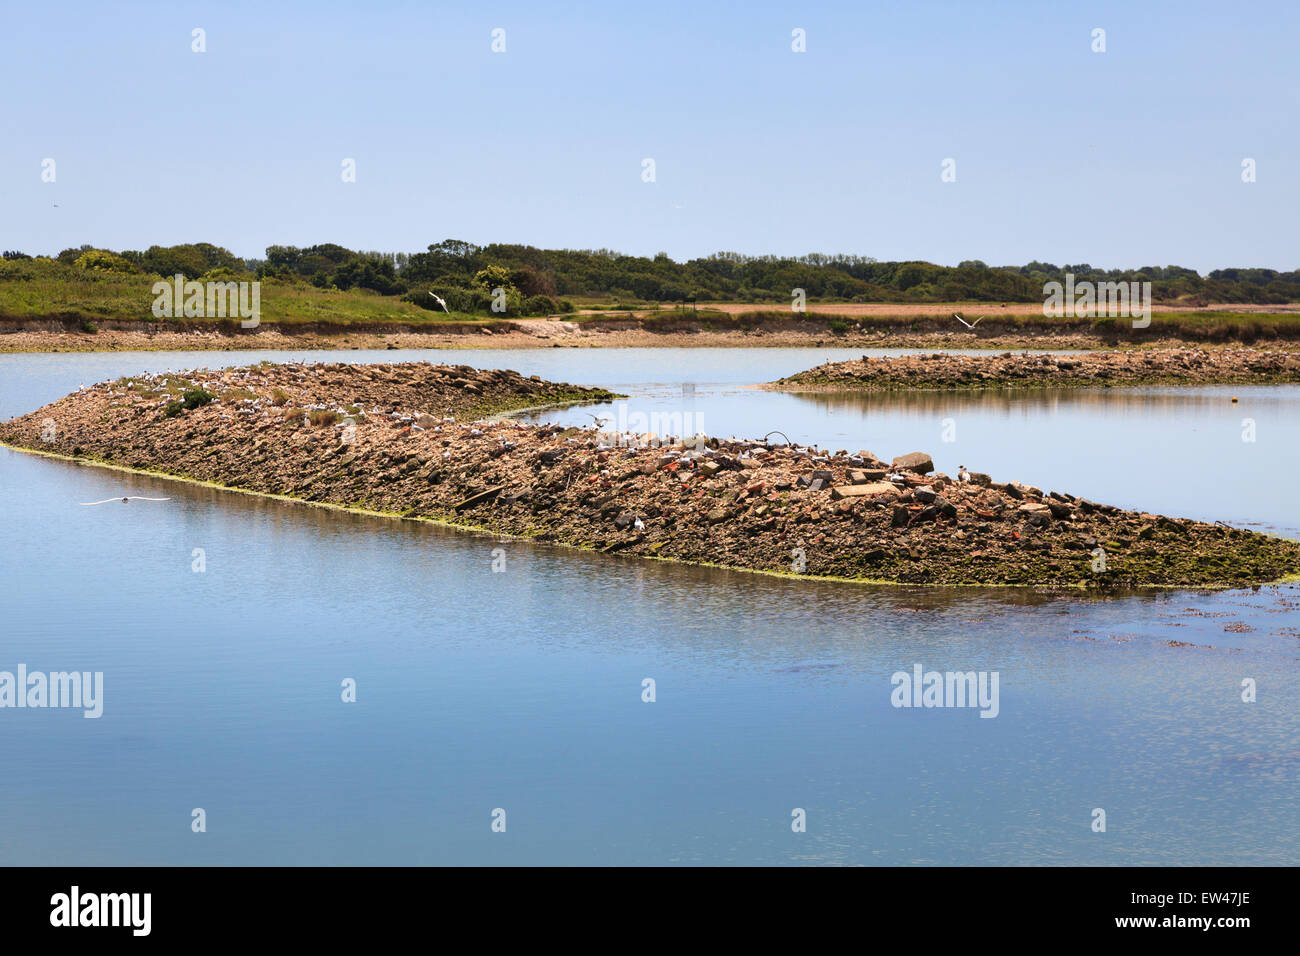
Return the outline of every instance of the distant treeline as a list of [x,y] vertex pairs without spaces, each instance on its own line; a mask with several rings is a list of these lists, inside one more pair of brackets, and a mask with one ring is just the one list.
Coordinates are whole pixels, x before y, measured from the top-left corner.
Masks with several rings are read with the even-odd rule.
[[[740,301],[757,303],[787,300],[800,288],[809,299],[865,302],[1042,301],[1044,284],[1073,274],[1078,281],[1151,281],[1154,299],[1165,302],[1270,304],[1300,301],[1300,272],[1249,268],[1218,269],[1205,276],[1180,266],[1150,266],[1127,270],[1101,270],[1086,264],[1056,264],[1034,261],[1021,266],[993,266],[971,259],[951,268],[920,261],[884,262],[868,257],[814,254],[795,258],[719,253],[679,264],[662,252],[652,258],[624,255],[608,250],[545,250],[523,245],[491,244],[483,247],[450,239],[416,253],[356,251],[331,243],[306,247],[270,246],[264,259],[242,259],[223,247],[201,243],[116,252],[87,245],[62,251],[57,261],[84,269],[139,272],[192,277],[235,274],[304,282],[326,289],[367,289],[384,296],[400,296],[426,308],[439,309],[429,291],[442,297],[453,311],[486,311],[494,297],[507,296],[511,313],[542,314],[571,309],[570,297],[626,302]],[[4,252],[4,259],[31,258],[19,252]]]

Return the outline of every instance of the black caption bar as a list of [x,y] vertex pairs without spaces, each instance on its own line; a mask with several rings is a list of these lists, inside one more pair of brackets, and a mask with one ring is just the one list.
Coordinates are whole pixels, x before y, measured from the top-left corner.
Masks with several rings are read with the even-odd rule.
[[772,922],[852,919],[867,934],[876,926],[916,926],[928,941],[970,941],[974,928],[991,940],[1041,939],[1045,929],[1065,938],[1184,940],[1194,935],[1230,944],[1258,930],[1277,932],[1289,922],[1283,911],[1293,873],[1284,869],[1179,868],[1141,869],[1018,869],[926,868],[816,873],[758,869],[607,870],[492,870],[245,868],[0,868],[0,912],[7,939],[75,942],[79,946],[217,941],[370,942],[437,925],[479,926],[493,934],[566,922],[574,933],[622,922],[630,932],[652,931],[698,921],[732,937],[763,936]]

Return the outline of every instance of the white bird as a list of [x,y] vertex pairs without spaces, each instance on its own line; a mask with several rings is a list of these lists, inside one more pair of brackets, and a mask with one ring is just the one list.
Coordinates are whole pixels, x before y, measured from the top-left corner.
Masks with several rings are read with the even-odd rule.
[[983,317],[977,317],[974,323],[968,322],[960,315],[954,313],[954,317],[965,326],[969,329],[973,329]]
[[597,427],[601,427],[607,422],[613,421],[607,416],[598,417],[590,413],[583,413],[591,418]]
[[449,313],[445,300],[440,297],[431,291],[427,292],[442,308],[448,315]]
[[80,504],[84,506],[91,506],[116,501],[120,501],[125,503],[131,500],[162,501],[172,500],[169,498],[156,498],[140,496],[130,496],[126,497],[105,499],[100,501],[85,503]]
[[965,465],[959,465],[958,480],[961,482],[969,482],[971,479],[970,473],[966,469]]
[[634,526],[635,530],[639,531],[643,531],[645,529],[645,525],[643,521],[640,517],[637,517],[634,522]]

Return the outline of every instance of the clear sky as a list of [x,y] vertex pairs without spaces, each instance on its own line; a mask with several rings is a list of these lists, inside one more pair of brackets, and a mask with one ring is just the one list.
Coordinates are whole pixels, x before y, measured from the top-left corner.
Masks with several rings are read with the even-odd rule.
[[[1039,260],[1113,268],[1177,264],[1204,271],[1223,266],[1299,267],[1296,216],[1300,201],[1300,2],[867,2],[419,3],[247,2],[67,3],[6,3],[0,27],[0,247],[45,255],[85,242],[116,249],[207,240],[255,257],[269,245],[334,242],[354,248],[415,252],[445,238],[694,257],[725,250],[756,254],[844,253],[951,264],[974,257],[996,265]],[[191,52],[193,29],[206,30],[206,53]],[[492,29],[505,29],[505,53],[492,53]],[[795,28],[806,30],[806,53],[791,52]],[[1256,183],[1241,182],[1245,158],[1256,160]],[[942,162],[955,159],[956,182],[941,182]],[[1106,52],[1093,53],[1093,28],[1105,29]],[[356,182],[340,178],[346,157],[356,161]],[[55,183],[40,179],[46,158],[55,160]],[[655,182],[641,178],[645,158],[655,160]]]

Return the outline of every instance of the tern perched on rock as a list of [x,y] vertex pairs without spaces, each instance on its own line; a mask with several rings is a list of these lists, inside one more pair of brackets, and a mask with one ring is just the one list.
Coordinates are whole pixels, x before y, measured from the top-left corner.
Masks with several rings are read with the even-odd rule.
[[127,497],[105,499],[100,501],[85,503],[81,503],[82,506],[93,506],[115,501],[119,501],[126,503],[132,500],[161,501],[167,501],[172,499],[165,497],[161,498],[157,498],[141,496],[125,496]]

